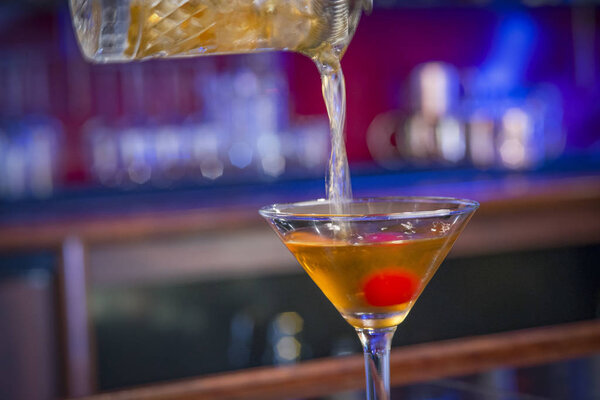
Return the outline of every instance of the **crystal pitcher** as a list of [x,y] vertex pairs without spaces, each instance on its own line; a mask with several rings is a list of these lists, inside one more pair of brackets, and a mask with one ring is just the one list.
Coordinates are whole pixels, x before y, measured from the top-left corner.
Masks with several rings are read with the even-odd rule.
[[284,50],[300,52],[314,59],[321,59],[328,53],[340,57],[355,32],[362,10],[370,11],[373,0],[70,0],[73,23],[82,52],[87,59],[94,62],[120,62],[160,57],[178,57],[234,53],[245,53],[276,50]]

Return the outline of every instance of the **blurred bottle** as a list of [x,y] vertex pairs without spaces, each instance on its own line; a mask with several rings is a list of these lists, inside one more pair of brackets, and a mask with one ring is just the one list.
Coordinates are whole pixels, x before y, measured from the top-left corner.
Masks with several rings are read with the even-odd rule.
[[408,159],[430,161],[441,160],[452,163],[456,163],[463,160],[465,153],[465,136],[463,126],[455,113],[458,102],[459,88],[458,74],[454,67],[443,63],[434,62],[425,64],[417,68],[412,76],[413,99],[415,100],[415,113],[408,118],[405,125],[405,135],[404,140],[399,142],[399,149]]
[[367,130],[367,143],[373,159],[381,166],[388,169],[398,169],[408,164],[419,165],[446,164],[455,164],[464,161],[466,150],[466,139],[463,121],[458,113],[459,105],[459,85],[458,74],[454,67],[444,63],[432,62],[418,66],[410,76],[410,94],[411,106],[409,111],[395,110],[376,116]]
[[89,175],[104,185],[111,187],[122,185],[125,180],[121,159],[119,144],[119,133],[115,122],[118,118],[119,73],[115,66],[103,66],[94,70],[92,86],[94,97],[94,115],[85,122],[81,128],[82,142],[84,149],[83,153]]
[[301,52],[313,56],[332,48],[344,49],[353,35],[363,8],[370,10],[373,0],[236,0],[171,1],[167,0],[151,1],[116,0],[112,1],[90,0],[70,0],[73,22],[81,48],[86,58],[96,62],[110,62],[157,57],[175,57],[215,54],[255,52],[269,50],[288,50]]
[[494,165],[496,161],[496,125],[495,120],[490,114],[488,110],[478,110],[470,116],[467,127],[469,136],[468,151],[472,163],[476,168],[485,169]]
[[562,106],[559,91],[549,84],[543,84],[525,91],[518,95],[506,95],[489,98],[481,98],[468,93],[463,105],[467,128],[468,146],[468,159],[475,166],[481,169],[494,168],[501,168],[517,170],[534,168],[561,155],[564,149],[566,135],[562,123]]
[[16,52],[0,62],[0,87],[4,88],[0,93],[0,102],[3,106],[0,116],[0,198],[17,199],[32,197],[41,198],[49,197],[53,193],[61,172],[61,154],[63,134],[62,124],[50,114],[50,104],[48,64],[44,58],[31,52]]

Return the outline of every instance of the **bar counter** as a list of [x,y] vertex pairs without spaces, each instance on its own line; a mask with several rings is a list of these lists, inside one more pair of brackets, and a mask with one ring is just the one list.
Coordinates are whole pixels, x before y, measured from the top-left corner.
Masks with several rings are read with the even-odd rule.
[[[15,212],[7,203],[6,212],[0,214],[0,251],[15,251],[21,249],[59,248],[67,237],[76,237],[87,244],[111,243],[127,240],[138,240],[159,235],[175,235],[211,231],[232,231],[249,228],[263,229],[265,224],[256,212],[259,207],[268,203],[304,200],[320,197],[320,181],[311,183],[299,183],[284,194],[259,187],[248,187],[232,201],[229,192],[208,193],[208,202],[201,191],[181,201],[185,193],[164,194],[150,205],[138,203],[138,199],[125,196],[112,198],[110,208],[96,202],[64,202],[56,213],[51,207],[31,205]],[[379,185],[371,187],[355,184],[355,197],[373,196],[430,195],[470,198],[481,202],[482,206],[456,244],[458,252],[482,252],[532,246],[536,247],[578,243],[596,243],[599,239],[600,175],[595,173],[543,177],[534,179],[524,176],[512,176],[496,179],[413,186]]]
[[[297,184],[296,188],[284,186],[280,192],[246,188],[248,194],[236,197],[211,193],[208,197],[202,192],[188,195],[177,193],[165,194],[145,203],[136,197],[118,196],[98,205],[91,201],[69,202],[45,209],[29,206],[19,212],[0,214],[0,253],[46,250],[60,254],[63,259],[74,259],[69,254],[81,254],[81,262],[91,266],[88,272],[95,284],[136,279],[165,280],[187,274],[211,277],[230,277],[280,272],[297,264],[258,214],[257,209],[267,203],[313,198],[317,197],[322,181]],[[486,180],[412,186],[378,185],[374,188],[355,184],[356,197],[371,195],[442,195],[480,200],[481,206],[455,244],[449,257],[483,255],[503,252],[595,244],[600,243],[600,175],[592,173],[531,179],[520,176]],[[164,268],[172,258],[175,250],[183,263],[182,268]],[[188,242],[175,249],[169,244],[178,238]],[[203,260],[202,268],[198,268],[197,259]],[[236,248],[235,253],[226,250]]]
[[[417,383],[442,377],[455,376],[484,371],[497,367],[536,365],[600,352],[600,320],[476,337],[444,341],[436,343],[410,346],[393,350],[390,359],[390,382],[393,386]],[[143,387],[86,397],[89,400],[179,400],[202,399],[208,400],[308,398],[333,394],[339,392],[364,388],[364,363],[362,355],[357,355],[304,362],[295,366],[258,368],[242,371]]]

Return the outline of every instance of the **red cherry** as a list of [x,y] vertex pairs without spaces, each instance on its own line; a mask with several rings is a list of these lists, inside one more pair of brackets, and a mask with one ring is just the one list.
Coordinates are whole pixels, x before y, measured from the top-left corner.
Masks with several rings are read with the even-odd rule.
[[389,242],[404,240],[408,237],[402,233],[398,232],[378,232],[376,233],[370,233],[364,235],[364,240],[368,242],[376,243]]
[[391,306],[405,303],[411,300],[416,293],[419,283],[418,277],[412,272],[400,269],[389,269],[380,271],[368,276],[363,285],[363,289],[366,300],[370,305],[380,307]]

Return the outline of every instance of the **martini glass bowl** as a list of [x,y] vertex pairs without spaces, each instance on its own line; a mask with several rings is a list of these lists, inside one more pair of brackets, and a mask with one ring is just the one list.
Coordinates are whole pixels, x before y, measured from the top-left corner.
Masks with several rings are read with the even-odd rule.
[[479,205],[476,201],[438,197],[386,197],[354,199],[337,206],[326,200],[320,200],[286,204],[276,204],[264,207],[259,211],[316,284],[351,326],[356,329],[364,349],[367,400],[389,399],[389,355],[392,338],[398,324],[403,321]]

